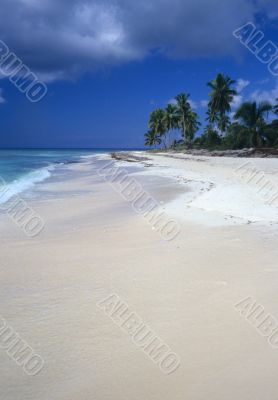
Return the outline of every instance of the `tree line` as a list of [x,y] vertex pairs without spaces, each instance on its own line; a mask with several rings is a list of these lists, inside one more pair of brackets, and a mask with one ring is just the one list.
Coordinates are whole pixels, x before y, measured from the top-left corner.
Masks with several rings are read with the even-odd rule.
[[[149,123],[149,129],[145,136],[145,145],[151,147],[180,148],[238,149],[250,147],[278,147],[278,119],[273,119],[270,123],[268,120],[269,114],[273,113],[278,116],[278,98],[275,105],[268,102],[243,102],[236,111],[233,116],[231,115],[233,98],[238,94],[234,87],[236,82],[229,77],[222,74],[218,74],[215,79],[207,84],[211,91],[209,95],[208,109],[206,115],[206,125],[203,132],[200,136],[195,137],[201,125],[198,115],[192,108],[189,98],[189,94],[183,93],[176,96],[173,103],[168,104],[165,109],[159,108],[155,110],[150,114]],[[179,130],[179,140],[173,138]]]

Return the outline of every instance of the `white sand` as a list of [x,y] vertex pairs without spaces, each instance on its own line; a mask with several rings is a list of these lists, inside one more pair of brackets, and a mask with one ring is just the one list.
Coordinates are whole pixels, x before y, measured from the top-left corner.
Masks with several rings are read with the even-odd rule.
[[[47,223],[45,231],[33,239],[27,238],[5,214],[0,216],[1,241],[0,246],[1,261],[0,282],[1,314],[45,360],[45,367],[36,377],[30,377],[0,348],[0,398],[7,400],[131,400],[232,400],[277,399],[278,350],[272,348],[263,336],[235,310],[234,304],[250,295],[278,320],[277,284],[278,279],[276,227],[277,213],[275,207],[267,206],[256,192],[255,184],[243,185],[233,174],[233,168],[245,160],[198,158],[176,159],[158,155],[150,157],[155,167],[133,174],[162,205],[166,212],[176,217],[182,228],[180,235],[171,242],[164,241],[140,215],[135,214],[131,206],[106,183],[97,178],[89,159],[87,164],[68,166],[68,171],[74,172],[73,178],[39,185],[42,196],[38,198],[25,197]],[[181,359],[181,366],[172,375],[165,375],[97,305],[98,301],[116,292],[142,319]],[[251,160],[264,169],[271,178],[277,181],[277,160]],[[249,219],[259,222],[248,224]],[[163,180],[154,176],[165,176]]]
[[[156,168],[145,169],[145,174],[156,174],[167,177],[172,177],[191,191],[191,196],[186,193],[171,203],[169,210],[178,218],[204,223],[233,224],[241,224],[251,222],[269,225],[273,223],[278,223],[278,160],[273,158],[239,158],[194,156],[170,153],[166,155],[162,153],[155,154],[134,152],[137,156],[141,155],[152,160],[147,162]],[[267,200],[274,198],[273,204],[269,205]]]

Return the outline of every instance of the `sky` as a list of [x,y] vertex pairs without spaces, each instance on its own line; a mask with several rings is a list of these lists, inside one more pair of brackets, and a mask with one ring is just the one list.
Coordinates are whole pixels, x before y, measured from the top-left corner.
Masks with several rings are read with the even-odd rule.
[[189,92],[192,106],[198,113],[202,124],[200,134],[205,125],[204,119],[209,93],[207,82],[215,78],[217,73],[222,72],[235,80],[238,93],[233,105],[233,112],[243,100],[274,101],[278,96],[278,78],[269,71],[267,63],[262,63],[232,32],[249,22],[264,35],[261,44],[270,41],[278,47],[278,13],[277,0],[144,0],[137,1],[128,0],[1,0],[0,23],[0,39],[22,64],[28,67],[38,80],[47,86],[47,94],[38,102],[32,102],[2,72],[4,56],[0,60],[0,148],[138,148],[144,146],[144,134],[147,130],[149,113],[156,108],[164,107],[180,92]]

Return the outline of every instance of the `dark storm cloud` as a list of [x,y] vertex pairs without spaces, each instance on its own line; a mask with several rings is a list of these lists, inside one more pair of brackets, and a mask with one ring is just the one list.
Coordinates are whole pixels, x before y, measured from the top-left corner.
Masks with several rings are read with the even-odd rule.
[[107,65],[114,65],[143,58],[157,51],[169,57],[205,57],[237,54],[239,43],[233,39],[232,31],[247,21],[254,20],[254,13],[265,4],[269,15],[273,14],[276,0],[234,0],[142,0],[138,1],[127,0],[2,0],[0,11],[0,38],[31,68],[47,80],[73,77],[85,71],[89,71]]

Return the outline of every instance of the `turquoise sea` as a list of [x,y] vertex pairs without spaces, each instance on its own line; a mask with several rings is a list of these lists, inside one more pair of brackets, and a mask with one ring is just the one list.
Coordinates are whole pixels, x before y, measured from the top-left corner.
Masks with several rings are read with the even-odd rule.
[[[78,149],[68,150],[47,149],[23,150],[0,150],[0,190],[2,186],[9,187],[9,196],[17,194],[32,187],[36,183],[41,182],[50,177],[52,172],[58,165],[81,161],[83,157],[90,155],[104,153],[111,151],[113,149],[82,150]],[[4,195],[0,196],[0,204],[8,200]]]

